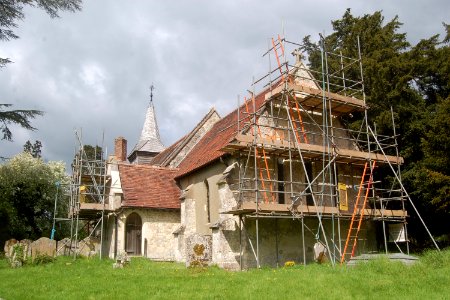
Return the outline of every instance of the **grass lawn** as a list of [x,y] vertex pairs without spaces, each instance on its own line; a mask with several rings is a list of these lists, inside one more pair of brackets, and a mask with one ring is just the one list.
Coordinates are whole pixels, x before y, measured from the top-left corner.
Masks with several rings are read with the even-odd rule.
[[350,268],[321,265],[296,266],[287,268],[253,270],[242,272],[230,272],[214,267],[202,269],[186,269],[183,264],[154,262],[141,258],[133,258],[130,264],[123,269],[112,269],[112,260],[80,259],[74,261],[70,258],[60,257],[53,263],[38,266],[28,265],[18,269],[11,269],[4,259],[0,260],[0,298],[5,300],[14,299],[147,299],[151,298],[168,299],[355,299],[450,299],[450,249],[439,253],[432,251],[420,256],[420,262],[412,266],[405,266],[399,263],[392,263],[382,259]]

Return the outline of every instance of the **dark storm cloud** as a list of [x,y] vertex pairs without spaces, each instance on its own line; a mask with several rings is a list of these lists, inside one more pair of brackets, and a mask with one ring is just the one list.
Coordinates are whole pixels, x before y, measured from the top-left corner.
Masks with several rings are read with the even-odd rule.
[[404,24],[401,31],[408,33],[408,39],[414,43],[435,33],[444,33],[441,24],[450,8],[446,1],[415,3],[408,1],[320,1],[303,3],[296,1],[135,1],[131,3],[104,1],[84,1],[83,11],[74,14],[64,13],[60,19],[51,19],[43,12],[36,9],[25,10],[26,17],[17,30],[20,40],[1,43],[0,57],[10,57],[15,63],[0,71],[0,103],[13,103],[15,108],[42,109],[47,113],[33,122],[38,131],[30,132],[14,127],[14,143],[1,142],[0,156],[11,156],[20,151],[26,140],[41,140],[44,146],[43,154],[46,159],[71,161],[76,144],[74,133],[75,128],[83,128],[83,141],[88,144],[102,143],[102,132],[105,132],[105,144],[111,153],[113,138],[120,135],[128,138],[130,151],[139,136],[149,98],[149,86],[153,82],[156,87],[154,99],[162,138],[165,145],[171,144],[193,127],[213,105],[223,116],[235,107],[238,94],[243,95],[250,86],[253,76],[260,77],[268,68],[267,61],[261,57],[268,45],[269,38],[282,31],[282,23],[288,38],[299,41],[308,33],[317,40],[318,32],[331,32],[331,20],[340,18],[348,6],[356,16],[382,9],[387,21],[397,15]]

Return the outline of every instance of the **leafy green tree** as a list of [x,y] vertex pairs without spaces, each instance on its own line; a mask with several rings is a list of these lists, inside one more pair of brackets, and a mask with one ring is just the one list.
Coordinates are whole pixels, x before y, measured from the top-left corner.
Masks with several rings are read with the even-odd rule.
[[93,173],[97,174],[103,174],[102,167],[103,152],[102,147],[98,146],[99,145],[94,146],[90,145],[83,145],[83,151],[78,151],[75,156],[72,162],[72,168],[75,166],[82,169],[82,174],[89,174]]
[[[348,8],[341,19],[332,21],[333,31],[330,35],[323,37],[323,44],[312,42],[309,36],[304,38],[304,49],[308,54],[310,68],[321,71],[322,65],[320,46],[324,46],[327,51],[339,52],[348,57],[358,57],[357,36],[360,40],[366,99],[369,108],[369,124],[376,124],[378,134],[393,135],[390,107],[393,107],[400,154],[406,159],[403,168],[403,182],[432,231],[437,235],[450,233],[448,218],[450,211],[450,165],[449,161],[450,139],[448,135],[450,128],[449,92],[450,88],[450,26],[444,23],[447,34],[443,40],[439,41],[439,35],[435,35],[428,39],[421,40],[417,45],[411,46],[406,39],[406,33],[399,32],[402,24],[396,16],[387,22],[379,11],[356,18]],[[413,215],[410,220],[410,232],[419,243],[423,243],[426,235],[417,219]],[[362,115],[354,114],[353,118],[347,116],[344,120],[352,130],[360,130]],[[328,66],[331,73],[339,69],[341,63],[337,57],[328,56]],[[355,64],[346,70],[347,76],[353,78],[359,78],[359,65]],[[331,90],[339,90],[332,85]],[[389,153],[394,154],[393,148]]]
[[[52,226],[54,205],[56,194],[60,196],[64,194],[62,190],[70,180],[65,173],[65,166],[63,162],[52,162],[45,163],[42,159],[32,157],[32,155],[24,152],[14,157],[3,165],[0,165],[0,244],[10,238],[22,239],[25,238],[35,239],[43,236],[50,236]],[[63,206],[66,201],[59,200],[58,203],[58,216],[67,216],[67,206]],[[57,238],[61,238],[64,232],[57,231]]]
[[41,149],[42,147],[42,143],[38,140],[37,139],[33,145],[29,140],[25,143],[24,148],[24,152],[26,152],[30,154],[35,158],[41,158],[41,153],[42,153]]

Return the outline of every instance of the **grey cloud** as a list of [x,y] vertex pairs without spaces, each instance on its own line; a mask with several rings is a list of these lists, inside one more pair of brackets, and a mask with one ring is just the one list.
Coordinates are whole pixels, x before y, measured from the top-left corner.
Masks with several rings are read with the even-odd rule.
[[450,8],[446,1],[433,1],[428,5],[406,1],[324,1],[320,2],[278,1],[135,1],[131,4],[118,1],[84,1],[83,11],[76,13],[63,13],[60,19],[52,19],[37,9],[27,9],[25,21],[20,23],[17,32],[21,39],[1,44],[0,56],[7,54],[15,63],[0,71],[0,102],[14,103],[15,108],[36,108],[46,111],[46,115],[32,122],[39,130],[35,132],[27,132],[14,127],[15,143],[0,142],[0,156],[11,156],[19,152],[27,139],[40,139],[44,144],[43,154],[46,159],[72,161],[75,145],[74,129],[83,127],[83,142],[90,144],[101,143],[103,130],[105,134],[105,143],[111,153],[113,139],[120,134],[129,140],[129,151],[138,140],[149,99],[149,85],[155,83],[155,107],[163,142],[168,146],[192,128],[213,105],[223,116],[236,107],[237,94],[244,96],[254,76],[258,77],[268,70],[267,60],[261,57],[268,45],[268,39],[280,32],[283,22],[288,38],[299,41],[307,34],[317,37],[319,32],[331,32],[331,20],[339,19],[349,6],[356,16],[382,9],[387,20],[398,14],[411,41],[415,42],[436,33],[444,33],[441,24]]

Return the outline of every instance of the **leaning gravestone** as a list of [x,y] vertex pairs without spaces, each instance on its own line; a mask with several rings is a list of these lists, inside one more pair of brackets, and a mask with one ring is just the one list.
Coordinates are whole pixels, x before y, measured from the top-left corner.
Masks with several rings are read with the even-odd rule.
[[57,248],[56,255],[59,256],[63,255],[65,256],[70,255],[70,252],[71,242],[70,238],[63,238],[63,239],[57,242]]
[[212,240],[211,236],[195,234],[188,236],[186,243],[186,251],[187,255],[186,264],[187,267],[194,267],[198,266],[202,267],[207,266],[211,263],[212,255]]
[[53,257],[56,255],[56,241],[50,239],[46,237],[41,237],[41,238],[31,243],[31,256],[33,260],[39,255],[44,255],[48,256]]
[[78,245],[78,253],[80,256],[89,257],[93,256],[99,253],[100,249],[100,241],[98,238],[92,237],[87,237],[79,242]]

